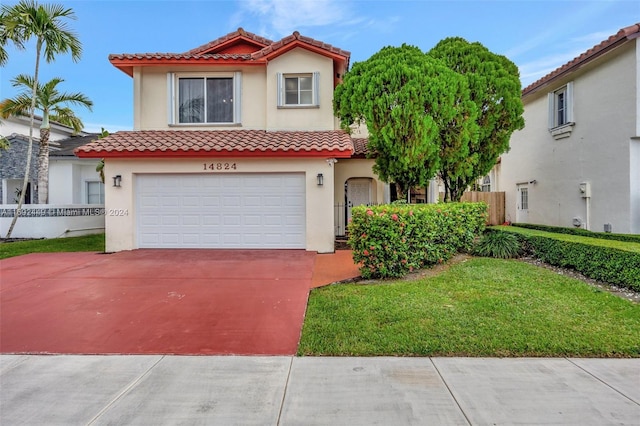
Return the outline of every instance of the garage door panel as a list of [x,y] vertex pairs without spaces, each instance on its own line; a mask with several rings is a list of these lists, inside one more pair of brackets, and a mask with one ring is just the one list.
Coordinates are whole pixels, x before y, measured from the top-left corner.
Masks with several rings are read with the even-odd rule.
[[242,218],[240,215],[225,214],[223,218],[223,224],[230,227],[233,226],[238,226],[242,224],[241,222]]
[[220,215],[216,214],[205,214],[207,215],[203,215],[203,225],[208,226],[213,226],[218,227],[222,222]]
[[219,207],[221,204],[221,200],[219,196],[204,196],[201,198],[203,207]]
[[200,226],[200,216],[192,215],[182,215],[182,225],[185,226]]
[[159,204],[159,197],[155,196],[145,196],[140,199],[141,206],[146,207],[157,207]]
[[161,234],[160,239],[160,243],[162,244],[169,245],[173,247],[177,246],[177,245],[179,241],[179,235],[176,233],[164,232],[166,233]]
[[189,195],[191,196],[186,196],[182,197],[182,206],[185,207],[199,207],[201,203],[200,204],[200,199],[199,197],[194,195]]
[[222,207],[227,207],[225,208],[232,207],[237,208],[241,207],[241,198],[238,196],[224,196],[222,199]]
[[305,180],[303,174],[204,174],[200,175],[139,175],[136,180],[137,218],[136,222],[139,247],[245,248],[305,248]]
[[180,222],[180,217],[177,215],[165,215],[161,217],[162,222],[161,225],[164,226],[174,226],[179,224]]
[[262,198],[259,196],[248,196],[243,198],[243,206],[246,208],[259,208],[262,204]]
[[245,226],[260,225],[262,224],[262,216],[258,215],[250,214],[245,214],[242,219],[243,219],[243,223]]

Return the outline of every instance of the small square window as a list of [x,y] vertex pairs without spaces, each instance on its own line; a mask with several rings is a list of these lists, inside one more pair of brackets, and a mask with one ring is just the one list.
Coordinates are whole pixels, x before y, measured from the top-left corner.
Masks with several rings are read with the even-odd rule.
[[318,106],[318,73],[298,74],[278,74],[278,87],[279,93],[278,102],[278,106]]

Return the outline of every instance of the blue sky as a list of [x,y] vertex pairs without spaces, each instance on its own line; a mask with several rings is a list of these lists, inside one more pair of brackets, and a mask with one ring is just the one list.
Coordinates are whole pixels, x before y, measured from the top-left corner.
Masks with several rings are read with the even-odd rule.
[[[69,22],[83,44],[83,57],[78,63],[72,62],[69,56],[60,56],[54,63],[42,63],[40,81],[47,81],[54,76],[66,79],[59,87],[67,91],[81,91],[94,102],[93,112],[77,109],[88,131],[99,131],[102,126],[111,131],[131,129],[133,121],[132,79],[108,63],[110,53],[184,52],[235,30],[239,27],[275,41],[295,31],[351,52],[351,63],[365,60],[383,47],[390,45],[412,44],[426,51],[442,39],[451,36],[461,36],[470,41],[479,41],[493,52],[507,56],[519,67],[524,87],[625,27],[640,22],[640,3],[636,0],[565,1],[519,0],[469,1],[399,0],[395,1],[335,0],[212,0],[205,1],[145,0],[130,1],[85,0],[81,1],[56,1],[75,10],[78,20]],[[13,97],[17,92],[9,83],[19,73],[33,74],[36,48],[31,43],[25,51],[17,51],[9,47],[9,63],[0,70],[0,98]],[[2,4],[12,4],[16,2],[3,0]]]

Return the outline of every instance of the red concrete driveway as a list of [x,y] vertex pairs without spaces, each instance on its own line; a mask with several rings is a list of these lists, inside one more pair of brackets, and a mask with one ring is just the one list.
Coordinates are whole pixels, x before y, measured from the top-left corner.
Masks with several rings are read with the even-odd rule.
[[31,254],[0,261],[0,353],[129,354],[257,354],[290,355],[296,352],[310,287],[316,254],[298,250],[137,250],[112,254],[77,253]]

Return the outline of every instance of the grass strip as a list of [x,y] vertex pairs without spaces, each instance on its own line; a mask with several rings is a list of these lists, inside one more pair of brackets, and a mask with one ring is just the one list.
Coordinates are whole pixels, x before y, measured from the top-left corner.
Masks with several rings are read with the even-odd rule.
[[82,251],[101,252],[105,252],[105,233],[84,236],[63,238],[30,240],[23,241],[5,242],[0,242],[0,259],[32,253],[63,252],[78,252]]
[[563,234],[532,229],[513,226],[493,226],[489,229],[496,229],[529,236],[540,236],[555,239],[561,241],[573,242],[588,245],[612,248],[636,253],[640,253],[640,243],[624,241],[601,239],[567,234]]
[[515,260],[472,258],[435,276],[414,281],[398,281],[367,285],[361,284],[335,285],[313,290],[310,297],[299,349],[298,355],[365,356],[447,356],[552,357],[563,356],[586,357],[640,357],[640,306],[571,278]]

